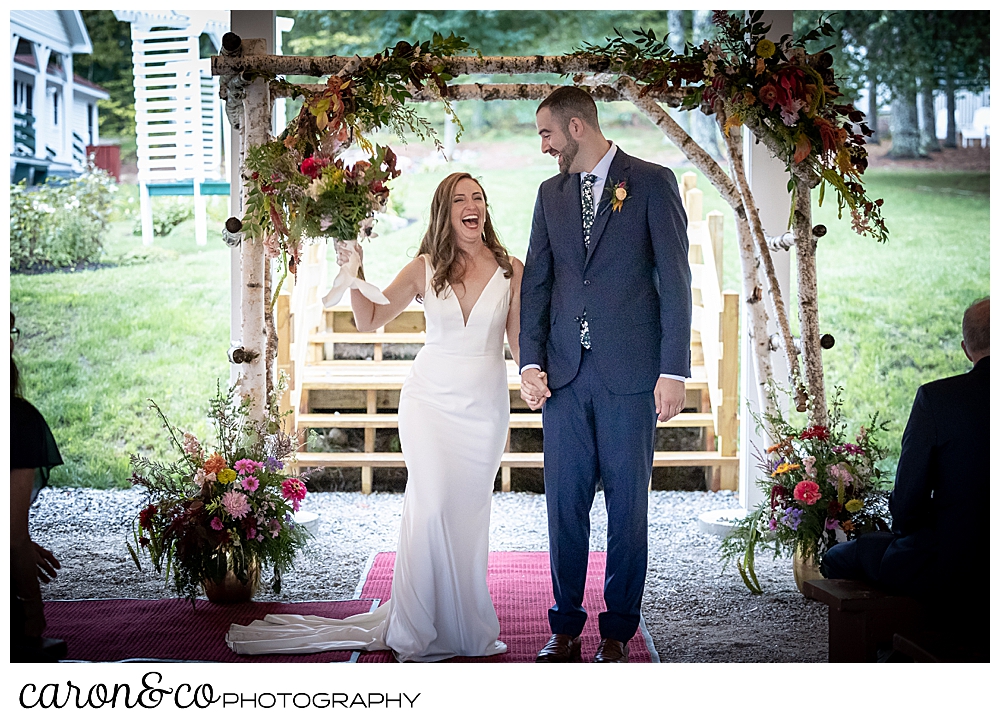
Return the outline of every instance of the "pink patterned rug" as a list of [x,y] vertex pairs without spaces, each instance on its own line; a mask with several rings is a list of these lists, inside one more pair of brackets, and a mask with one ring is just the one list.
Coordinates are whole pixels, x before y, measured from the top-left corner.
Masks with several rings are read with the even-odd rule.
[[[183,599],[142,600],[128,599],[61,601],[46,601],[47,636],[67,640],[69,659],[92,661],[159,660],[229,662],[394,662],[390,652],[358,653],[343,651],[303,655],[236,656],[225,644],[225,634],[232,623],[247,624],[270,613],[314,615],[339,619],[371,609],[375,600],[389,600],[395,553],[385,552],[373,556],[358,600],[291,603],[255,602],[236,605],[215,605],[199,598],[194,607]],[[546,613],[552,602],[551,584],[547,552],[493,552],[489,554],[488,585],[500,620],[501,638],[508,646],[507,654],[485,658],[452,658],[453,662],[532,662],[550,635]],[[590,615],[582,635],[584,661],[592,659],[599,642],[597,614],[603,610],[604,552],[591,552],[584,603]],[[659,662],[655,651],[642,626],[629,646],[631,662]]]

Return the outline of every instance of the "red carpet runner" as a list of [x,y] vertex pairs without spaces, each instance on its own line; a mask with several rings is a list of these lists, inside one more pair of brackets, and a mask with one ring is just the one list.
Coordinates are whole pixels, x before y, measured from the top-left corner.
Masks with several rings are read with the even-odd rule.
[[[235,656],[224,643],[225,632],[232,623],[246,624],[269,613],[287,613],[341,618],[371,609],[372,599],[388,600],[395,553],[386,552],[375,555],[361,590],[361,599],[329,602],[286,603],[263,602],[221,606],[198,600],[194,608],[183,599],[47,601],[44,608],[48,624],[46,635],[67,640],[70,659],[93,661],[156,660],[237,662],[393,662],[388,652],[353,654],[347,651],[300,655]],[[453,658],[453,662],[531,662],[548,637],[547,608],[553,603],[547,552],[491,552],[489,557],[488,584],[500,621],[502,640],[508,644],[508,654],[486,658]],[[606,553],[592,552],[590,558],[584,604],[590,614],[583,635],[583,660],[591,660],[599,642],[597,614],[604,609],[602,591]],[[641,628],[629,646],[632,662],[653,662],[655,655]]]

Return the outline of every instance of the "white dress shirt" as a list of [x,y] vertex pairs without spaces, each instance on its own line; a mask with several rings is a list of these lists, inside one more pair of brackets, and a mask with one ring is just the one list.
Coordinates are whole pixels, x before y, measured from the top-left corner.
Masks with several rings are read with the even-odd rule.
[[[594,203],[595,214],[598,209],[610,168],[617,150],[616,144],[612,141],[610,147],[607,152],[589,173],[597,177],[593,185]],[[686,378],[682,376],[669,374],[663,374],[659,376],[684,382]],[[541,370],[540,366],[536,364],[529,364],[521,368],[520,373],[532,368]],[[578,174],[582,191],[583,178],[588,172]]]

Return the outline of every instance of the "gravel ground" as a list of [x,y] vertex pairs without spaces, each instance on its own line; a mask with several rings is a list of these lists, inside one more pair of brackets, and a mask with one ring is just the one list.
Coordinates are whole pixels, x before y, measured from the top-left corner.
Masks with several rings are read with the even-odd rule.
[[[718,538],[698,532],[697,516],[704,511],[739,507],[734,493],[656,491],[650,492],[650,556],[642,611],[662,662],[825,662],[827,654],[826,606],[804,598],[795,588],[789,559],[772,560],[766,552],[757,559],[757,574],[764,588],[763,596],[749,594],[733,566],[723,570],[718,557]],[[32,538],[53,551],[63,565],[58,578],[43,589],[46,599],[112,598],[116,597],[155,598],[174,595],[146,562],[144,572],[137,571],[125,547],[130,521],[142,502],[137,490],[43,489],[31,513]],[[305,508],[321,516],[314,539],[285,580],[281,596],[261,591],[258,600],[302,601],[352,598],[366,560],[375,552],[395,550],[403,496],[391,493],[318,492],[310,494]],[[547,550],[544,495],[514,492],[494,495],[490,536],[492,550]],[[592,550],[606,549],[606,523],[603,496],[599,491],[592,515]]]

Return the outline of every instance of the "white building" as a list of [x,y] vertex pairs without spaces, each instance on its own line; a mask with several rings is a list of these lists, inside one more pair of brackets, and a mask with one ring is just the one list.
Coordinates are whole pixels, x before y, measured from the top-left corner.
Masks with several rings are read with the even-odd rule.
[[99,144],[97,101],[109,98],[109,93],[73,73],[73,55],[91,53],[92,45],[80,12],[76,10],[10,10],[13,97],[11,133],[12,137],[10,167],[12,181],[26,179],[31,184],[50,176],[73,176],[81,171],[86,161],[86,146]]

